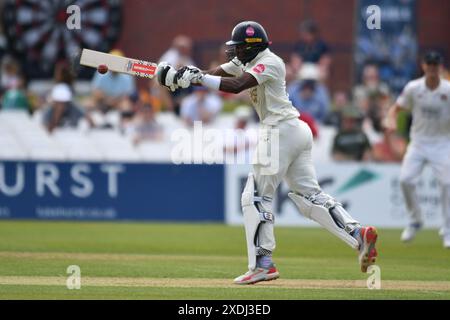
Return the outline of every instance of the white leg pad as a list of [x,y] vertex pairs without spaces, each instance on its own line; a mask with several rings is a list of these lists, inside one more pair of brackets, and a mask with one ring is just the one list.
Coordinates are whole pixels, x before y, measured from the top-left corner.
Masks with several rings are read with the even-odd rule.
[[331,215],[328,208],[313,203],[304,197],[300,195],[293,193],[289,193],[288,195],[294,202],[298,208],[301,214],[310,219],[318,223],[323,227],[336,236],[342,240],[350,246],[355,249],[359,249],[359,244],[357,240],[336,224]]
[[248,259],[248,266],[249,270],[254,270],[256,267],[256,251],[255,238],[258,227],[260,223],[260,218],[258,210],[254,204],[255,186],[253,173],[250,173],[248,176],[247,182],[241,197],[241,202],[243,213],[246,236]]
[[273,223],[273,215],[270,213],[259,212],[254,202],[261,201],[255,198],[255,185],[253,172],[248,175],[247,182],[241,197],[241,202],[243,214],[246,236],[248,259],[248,266],[249,270],[255,270],[256,268],[257,244],[258,228],[260,224],[266,222]]

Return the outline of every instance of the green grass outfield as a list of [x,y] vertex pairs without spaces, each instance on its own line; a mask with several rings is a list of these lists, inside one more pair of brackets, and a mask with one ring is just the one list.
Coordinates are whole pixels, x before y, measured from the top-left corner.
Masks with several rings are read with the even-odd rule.
[[[248,286],[237,286],[232,284],[233,278],[246,271],[246,255],[243,228],[214,224],[101,223],[10,221],[0,221],[0,299],[347,299],[450,299],[450,250],[444,250],[436,230],[427,230],[420,233],[413,244],[405,245],[399,242],[400,230],[379,230],[379,265],[381,269],[382,290],[369,290],[365,286],[368,275],[360,272],[355,252],[322,229],[308,228],[276,228],[277,244],[275,259],[281,275],[279,280]],[[66,270],[69,265],[78,265],[81,269],[81,290],[68,290],[66,286]]]

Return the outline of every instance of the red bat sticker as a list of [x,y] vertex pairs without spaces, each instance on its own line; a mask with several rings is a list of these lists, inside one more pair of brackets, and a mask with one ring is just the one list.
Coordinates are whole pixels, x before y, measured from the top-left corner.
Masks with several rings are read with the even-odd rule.
[[133,63],[131,70],[135,72],[137,72],[151,75],[155,74],[156,68],[155,66],[148,65],[137,63]]

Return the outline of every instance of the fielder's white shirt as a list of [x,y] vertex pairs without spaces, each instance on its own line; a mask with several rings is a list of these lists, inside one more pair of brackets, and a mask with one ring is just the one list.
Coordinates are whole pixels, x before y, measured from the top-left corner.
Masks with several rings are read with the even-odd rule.
[[450,82],[441,78],[439,86],[435,89],[431,90],[426,86],[425,77],[423,77],[409,82],[405,87],[396,102],[399,106],[412,112],[412,117],[411,138],[417,140],[425,140],[429,142],[446,139],[450,142]]
[[286,88],[285,78],[286,74],[285,65],[282,59],[270,51],[268,48],[261,52],[250,62],[245,65],[239,62],[236,58],[229,62],[221,65],[221,68],[227,73],[234,76],[240,76],[243,72],[247,72],[254,76],[259,85],[249,89],[250,98],[262,123],[269,125],[276,125],[280,121],[299,117],[299,113],[289,100]]

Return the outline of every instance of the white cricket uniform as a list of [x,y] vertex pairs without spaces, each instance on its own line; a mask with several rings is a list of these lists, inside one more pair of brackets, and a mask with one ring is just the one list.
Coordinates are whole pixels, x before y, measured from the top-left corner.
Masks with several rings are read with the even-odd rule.
[[415,193],[414,186],[422,171],[425,164],[430,165],[442,186],[444,226],[450,234],[450,205],[449,201],[450,177],[450,82],[441,78],[438,88],[430,90],[426,85],[424,76],[408,83],[397,100],[397,105],[412,112],[411,140],[403,161],[400,177],[406,202],[412,223],[422,222],[422,217]]
[[[239,77],[243,72],[247,72],[254,76],[259,85],[249,89],[249,93],[253,104],[259,116],[261,123],[256,151],[258,155],[272,149],[269,166],[259,158],[253,167],[257,192],[259,196],[270,200],[262,204],[264,211],[273,213],[271,201],[280,182],[285,179],[292,191],[300,195],[309,196],[321,191],[312,162],[311,153],[313,141],[311,131],[308,125],[299,119],[299,114],[297,110],[291,103],[288,97],[285,80],[286,72],[283,60],[267,49],[258,54],[252,61],[245,65],[240,64],[237,59],[220,66],[226,73]],[[266,223],[260,225],[259,234],[259,246],[272,252],[275,247],[275,241],[273,233],[273,224]]]

